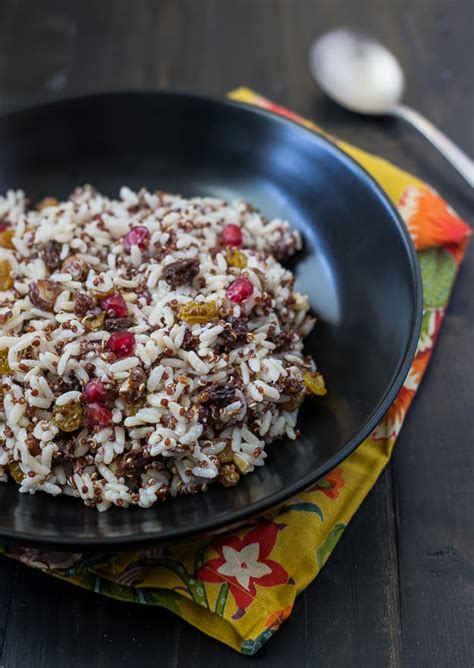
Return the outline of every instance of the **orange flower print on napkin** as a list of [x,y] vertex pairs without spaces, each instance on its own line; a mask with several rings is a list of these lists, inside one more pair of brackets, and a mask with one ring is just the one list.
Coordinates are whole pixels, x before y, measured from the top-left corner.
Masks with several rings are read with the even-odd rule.
[[265,623],[265,627],[275,631],[279,628],[284,621],[289,617],[291,613],[293,608],[293,603],[282,610],[276,611],[271,614],[268,618]]
[[337,467],[316,483],[311,489],[312,492],[318,490],[322,492],[331,500],[338,498],[340,489],[344,487],[345,483],[343,476],[343,471],[342,467]]
[[418,353],[413,362],[406,379],[399,393],[383,419],[376,428],[372,434],[372,438],[375,440],[392,438],[398,435],[402,426],[405,416],[418,388],[432,352],[431,349],[427,349],[424,353]]
[[433,190],[425,186],[417,186],[413,185],[405,189],[398,204],[399,211],[407,226],[417,250],[422,250],[448,243],[457,244],[470,236],[471,231],[468,225],[462,221],[453,209]]

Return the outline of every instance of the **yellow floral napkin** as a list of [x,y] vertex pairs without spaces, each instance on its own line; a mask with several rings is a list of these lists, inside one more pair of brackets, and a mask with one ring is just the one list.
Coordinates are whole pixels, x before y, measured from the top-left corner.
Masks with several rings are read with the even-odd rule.
[[[145,550],[124,553],[88,555],[48,552],[27,548],[0,547],[4,553],[44,572],[95,592],[127,602],[163,606],[203,631],[244,654],[253,654],[272,636],[291,613],[297,595],[317,576],[355,512],[377,479],[389,459],[402,423],[429,361],[445,311],[452,286],[470,234],[469,228],[437,193],[413,176],[398,169],[387,162],[342,142],[336,143],[368,170],[384,189],[398,208],[410,232],[417,249],[423,277],[424,309],[422,328],[417,353],[401,391],[384,419],[358,449],[338,467],[307,491],[276,509],[238,529],[214,536],[206,536]],[[269,102],[248,89],[239,89],[230,95],[234,99],[262,107],[319,131],[311,122]]]

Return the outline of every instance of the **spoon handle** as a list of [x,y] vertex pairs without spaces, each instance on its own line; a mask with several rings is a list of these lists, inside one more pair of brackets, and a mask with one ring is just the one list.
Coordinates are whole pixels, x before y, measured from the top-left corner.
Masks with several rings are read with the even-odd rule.
[[404,105],[398,105],[391,110],[391,114],[406,121],[416,128],[431,144],[441,152],[444,156],[464,178],[472,188],[474,185],[474,162],[455,144],[443,133],[428,120],[418,112]]

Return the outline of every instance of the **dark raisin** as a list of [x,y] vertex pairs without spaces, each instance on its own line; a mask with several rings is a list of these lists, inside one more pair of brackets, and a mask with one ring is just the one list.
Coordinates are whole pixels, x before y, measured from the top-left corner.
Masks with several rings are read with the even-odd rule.
[[57,441],[56,443],[58,450],[53,456],[53,464],[56,465],[65,463],[73,461],[75,457],[74,458],[75,444],[73,440],[69,440],[67,441]]
[[191,282],[194,277],[199,273],[199,261],[196,259],[181,259],[165,266],[163,270],[164,279],[170,286],[175,287]]
[[87,263],[78,256],[73,255],[66,258],[62,264],[62,271],[67,274],[71,275],[72,279],[76,281],[85,281],[87,277],[89,270]]
[[79,317],[83,317],[90,312],[94,310],[97,306],[96,301],[92,296],[85,292],[77,292],[74,297],[75,301],[74,313]]
[[136,367],[131,370],[129,379],[132,384],[136,388],[140,386],[145,386],[147,381],[147,375],[144,370],[140,367]]
[[276,260],[280,262],[283,262],[287,260],[293,252],[293,249],[287,245],[284,241],[279,241],[271,245],[271,253]]
[[247,322],[242,318],[238,318],[230,316],[227,321],[231,326],[233,332],[237,338],[242,340],[246,340],[246,334],[248,333],[248,329]]
[[119,390],[119,397],[127,404],[135,404],[139,402],[146,393],[147,376],[144,370],[140,367],[137,367],[131,370],[129,377],[122,385]]
[[61,291],[59,285],[55,282],[49,279],[43,279],[29,284],[28,294],[31,302],[34,306],[42,310],[52,311],[57,297]]
[[297,396],[303,392],[305,388],[304,384],[300,382],[294,378],[288,378],[282,379],[283,389],[282,393],[291,395],[293,397]]
[[52,372],[48,371],[44,374],[49,386],[55,397],[57,397],[66,392],[76,390],[80,390],[80,386],[76,380],[66,376],[59,376]]
[[40,441],[36,438],[32,436],[31,436],[27,438],[26,439],[26,444],[31,454],[35,457],[41,454]]
[[145,288],[142,289],[136,291],[138,292],[136,293],[138,297],[144,299],[147,305],[150,305],[152,302],[152,296],[149,290]]
[[62,248],[62,244],[54,240],[51,240],[44,244],[41,252],[41,256],[46,265],[49,270],[53,271],[57,269],[60,265],[60,255]]
[[121,455],[116,459],[117,467],[115,470],[115,475],[119,478],[123,478],[126,485],[133,490],[135,490],[139,488],[141,484],[141,475],[147,462],[143,455],[142,451],[138,450],[132,450]]
[[275,352],[283,352],[288,350],[292,347],[294,340],[294,333],[292,329],[283,328],[281,332],[273,337],[272,342],[276,345]]
[[104,323],[104,329],[110,332],[116,332],[126,330],[132,326],[132,322],[130,318],[126,317],[121,318],[117,318],[109,316],[106,316]]
[[154,460],[150,462],[151,463],[145,465],[145,471],[151,471],[149,470],[158,471],[162,471],[166,469],[166,465],[161,462],[155,459]]
[[199,340],[197,337],[193,336],[190,329],[186,329],[181,347],[185,351],[190,351],[196,349],[199,342]]
[[218,407],[223,407],[231,403],[234,399],[236,391],[234,386],[230,385],[222,385],[215,382],[210,384],[205,387],[198,397],[199,401],[203,404],[212,404]]
[[238,318],[230,316],[227,321],[230,327],[226,327],[224,331],[221,334],[225,350],[228,351],[247,342],[246,336],[248,332],[247,322],[242,318]]
[[198,422],[204,426],[207,426],[210,421],[211,416],[210,411],[210,410],[207,405],[203,404],[199,407],[198,414]]

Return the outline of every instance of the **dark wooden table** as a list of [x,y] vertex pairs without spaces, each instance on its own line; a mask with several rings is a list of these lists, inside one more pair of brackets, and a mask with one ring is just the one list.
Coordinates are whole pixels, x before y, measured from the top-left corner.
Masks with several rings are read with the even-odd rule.
[[[5,667],[132,666],[242,665],[252,663],[264,666],[360,666],[467,667],[473,665],[473,458],[473,319],[474,247],[472,243],[457,282],[436,351],[398,442],[393,460],[351,523],[322,573],[297,601],[293,615],[276,636],[255,658],[243,658],[164,611],[119,603],[76,589],[1,557],[0,562],[0,665]],[[314,35],[341,24],[362,27],[387,43],[399,56],[409,76],[407,99],[470,153],[474,155],[472,42],[474,17],[472,0],[52,0],[0,0],[0,110],[5,111],[41,101],[93,91],[138,88],[171,88],[222,96],[231,88],[245,84],[317,121],[333,133],[387,158],[430,181],[468,220],[472,212],[468,189],[450,167],[413,131],[397,122],[366,120],[350,115],[323,98],[313,84],[307,66],[307,49]]]

